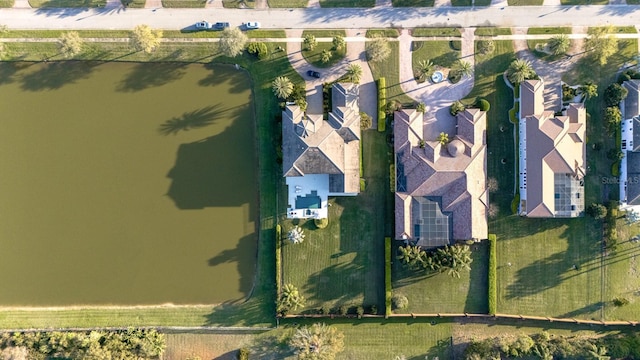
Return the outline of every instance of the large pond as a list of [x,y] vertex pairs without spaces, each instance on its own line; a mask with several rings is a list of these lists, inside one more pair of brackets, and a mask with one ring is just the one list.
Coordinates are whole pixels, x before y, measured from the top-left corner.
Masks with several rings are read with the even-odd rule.
[[257,179],[254,127],[249,77],[232,67],[214,67],[201,65],[94,63],[0,64],[0,269],[0,306],[128,305],[141,304],[210,304],[241,299],[249,294],[252,286],[256,255]]

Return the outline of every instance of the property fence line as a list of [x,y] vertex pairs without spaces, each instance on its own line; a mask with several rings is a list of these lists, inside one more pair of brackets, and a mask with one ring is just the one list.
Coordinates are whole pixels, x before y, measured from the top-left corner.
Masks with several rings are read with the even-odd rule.
[[79,332],[102,331],[124,331],[130,328],[149,330],[155,330],[166,333],[192,332],[215,333],[223,333],[227,334],[236,333],[246,333],[265,332],[275,329],[275,327],[224,327],[202,326],[117,326],[115,327],[83,327],[61,328],[39,328],[17,329],[0,329],[0,333],[27,332],[50,332],[54,331],[61,332]]
[[524,315],[502,314],[488,315],[490,314],[456,313],[431,313],[421,314],[412,313],[408,314],[375,315],[367,314],[361,316],[349,314],[347,315],[339,315],[331,314],[327,315],[319,314],[293,315],[286,315],[282,318],[289,319],[324,319],[353,318],[375,318],[379,319],[396,318],[416,319],[450,318],[472,318],[495,319],[540,321],[586,325],[617,326],[635,326],[640,324],[640,321],[614,321],[592,320],[587,320],[571,318],[562,318],[539,316]]

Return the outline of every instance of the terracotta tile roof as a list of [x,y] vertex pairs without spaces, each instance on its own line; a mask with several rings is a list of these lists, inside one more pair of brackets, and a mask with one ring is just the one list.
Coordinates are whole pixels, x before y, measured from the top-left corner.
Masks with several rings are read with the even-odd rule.
[[443,213],[450,213],[453,224],[451,238],[456,241],[477,238],[482,239],[487,237],[486,157],[486,113],[476,109],[469,109],[457,115],[458,133],[453,135],[452,142],[455,146],[443,147],[436,141],[424,141],[424,148],[420,148],[420,143],[423,138],[423,115],[413,110],[405,110],[394,113],[394,123],[396,166],[397,178],[403,178],[406,183],[403,190],[396,192],[395,203],[396,230],[395,235],[397,239],[405,238],[416,241],[419,234],[414,234],[416,224],[412,224],[411,203],[412,199],[427,198],[438,198]]

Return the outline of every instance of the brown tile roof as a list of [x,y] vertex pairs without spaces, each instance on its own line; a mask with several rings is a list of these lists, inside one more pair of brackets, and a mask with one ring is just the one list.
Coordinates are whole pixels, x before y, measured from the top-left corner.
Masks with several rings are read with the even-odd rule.
[[[566,110],[566,115],[556,117],[552,111],[546,111],[537,104],[533,106],[530,102],[538,102],[545,90],[542,81],[528,81],[521,84],[521,109],[528,109],[520,115],[525,120],[526,152],[520,156],[525,156],[526,170],[526,205],[520,211],[530,217],[546,217],[559,216],[555,208],[555,174],[569,174],[577,178],[583,177],[585,170],[585,152],[586,111],[583,104],[570,104]],[[531,114],[526,113],[530,111],[538,111]]]
[[415,226],[412,222],[411,209],[411,201],[420,197],[432,197],[440,199],[441,211],[451,214],[453,224],[451,238],[456,241],[477,238],[482,239],[487,237],[486,159],[486,113],[476,109],[469,109],[457,115],[458,131],[452,139],[456,149],[449,149],[457,156],[452,156],[450,152],[437,141],[424,141],[424,148],[420,148],[420,142],[423,138],[423,115],[413,110],[402,110],[394,114],[394,148],[396,156],[396,171],[403,172],[397,176],[406,180],[405,191],[397,191],[395,197],[396,239],[403,239],[403,236],[414,241],[419,234],[414,234]]
[[333,87],[333,111],[328,114],[329,119],[325,122],[320,115],[314,115],[304,114],[297,105],[288,105],[283,112],[282,129],[283,173],[284,177],[293,176],[303,176],[307,174],[330,174],[343,176],[342,181],[334,181],[334,184],[343,184],[344,190],[339,192],[352,193],[359,193],[359,172],[360,122],[358,102],[358,85],[349,83],[336,83]]

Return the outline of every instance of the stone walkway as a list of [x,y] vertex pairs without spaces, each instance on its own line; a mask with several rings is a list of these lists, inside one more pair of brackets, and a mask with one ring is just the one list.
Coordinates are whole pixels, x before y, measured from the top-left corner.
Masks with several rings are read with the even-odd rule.
[[[346,30],[347,50],[345,58],[335,65],[330,68],[318,68],[314,67],[305,60],[302,54],[302,49],[303,43],[300,41],[287,41],[287,56],[293,68],[306,80],[307,102],[308,103],[307,112],[311,114],[322,114],[323,110],[322,101],[322,83],[331,82],[341,77],[346,73],[348,64],[355,63],[360,64],[363,72],[360,83],[360,95],[359,100],[360,110],[365,112],[373,118],[373,127],[377,126],[377,91],[375,83],[369,67],[365,57],[365,42],[364,31],[349,29]],[[285,30],[288,39],[302,38],[302,30]],[[306,73],[309,69],[321,73],[321,78],[317,79],[309,77]],[[331,39],[318,39],[318,41]]]
[[[446,81],[436,84],[426,81],[420,84],[415,81],[412,65],[412,42],[414,38],[410,35],[408,30],[403,29],[399,38],[400,55],[399,59],[400,65],[399,78],[402,90],[411,98],[426,105],[425,123],[430,125],[425,127],[425,140],[435,140],[440,132],[445,132],[450,134],[455,132],[455,122],[449,111],[449,106],[455,101],[462,99],[470,93],[474,85],[474,75],[462,79],[456,84],[452,84]],[[474,57],[474,28],[466,28],[461,30],[462,34],[461,43],[461,60],[469,62],[473,69],[475,64]]]

